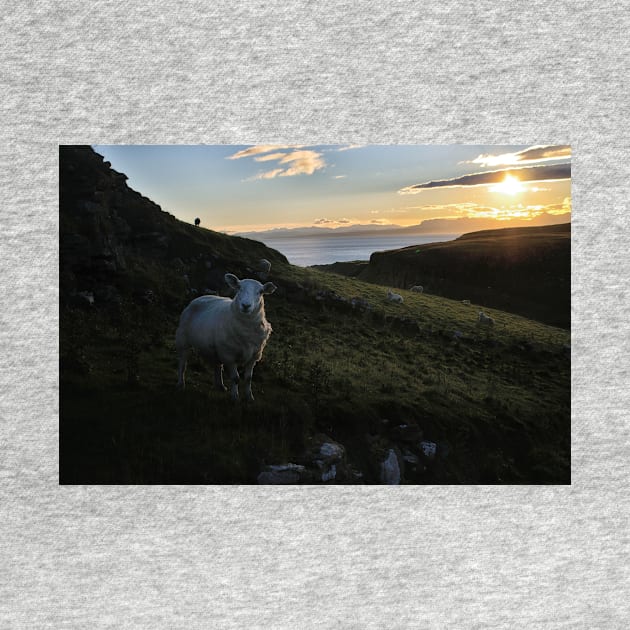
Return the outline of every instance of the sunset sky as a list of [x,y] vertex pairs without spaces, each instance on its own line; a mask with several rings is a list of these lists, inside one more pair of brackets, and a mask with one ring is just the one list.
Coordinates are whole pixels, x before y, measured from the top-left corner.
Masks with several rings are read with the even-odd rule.
[[180,219],[191,223],[198,216],[203,227],[228,232],[263,230],[276,227],[297,227],[319,225],[333,228],[355,224],[380,224],[415,225],[426,219],[466,217],[498,218],[497,227],[508,227],[511,218],[531,219],[534,225],[545,212],[569,221],[571,206],[570,164],[571,154],[568,145],[198,145],[94,145],[94,149],[109,161],[114,169],[128,176],[128,185]]

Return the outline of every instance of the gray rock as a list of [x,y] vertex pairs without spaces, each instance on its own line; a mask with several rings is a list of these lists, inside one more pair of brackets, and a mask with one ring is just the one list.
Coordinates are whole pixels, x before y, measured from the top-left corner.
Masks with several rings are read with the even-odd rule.
[[401,473],[397,455],[394,449],[389,449],[387,457],[381,464],[381,483],[388,485],[399,485],[401,481]]
[[334,464],[329,467],[327,471],[323,472],[321,476],[322,481],[326,482],[336,478],[336,465]]
[[301,461],[303,461],[315,481],[344,481],[349,475],[346,464],[346,451],[345,447],[324,434],[319,434],[313,437],[310,445],[304,455]]
[[437,444],[433,442],[425,441],[420,442],[420,447],[422,451],[427,458],[432,459],[435,457],[437,450]]

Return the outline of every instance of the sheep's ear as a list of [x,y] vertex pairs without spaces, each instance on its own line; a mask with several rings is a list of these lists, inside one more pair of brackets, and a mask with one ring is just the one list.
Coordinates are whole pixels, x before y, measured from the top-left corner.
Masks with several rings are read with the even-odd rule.
[[240,282],[236,275],[232,275],[234,274],[227,273],[224,277],[225,281],[231,289],[238,290],[240,286]]
[[276,285],[271,282],[267,282],[263,287],[263,294],[270,294],[274,292],[277,288]]

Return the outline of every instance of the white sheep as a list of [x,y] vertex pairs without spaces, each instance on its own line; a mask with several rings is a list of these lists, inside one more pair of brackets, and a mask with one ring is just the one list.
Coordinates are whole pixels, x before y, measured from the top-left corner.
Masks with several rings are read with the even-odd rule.
[[482,325],[489,326],[489,327],[494,326],[494,319],[491,317],[487,315],[482,311],[479,311],[478,316],[478,323]]
[[237,292],[233,299],[209,295],[194,299],[182,312],[176,334],[176,347],[179,359],[178,376],[178,387],[184,389],[187,358],[189,348],[194,348],[215,367],[214,376],[215,386],[221,391],[226,391],[222,376],[224,364],[231,381],[231,396],[233,400],[238,400],[239,366],[244,366],[245,396],[248,401],[253,401],[251,386],[254,365],[260,360],[272,328],[265,316],[263,295],[273,293],[277,288],[271,281],[264,285],[253,279],[240,280],[234,275],[229,273],[225,275],[225,282]]
[[402,303],[404,302],[403,298],[400,294],[394,293],[389,289],[388,288],[387,299],[390,301],[397,303]]
[[462,302],[464,305],[471,305],[471,301],[467,299],[462,300]]
[[410,288],[410,291],[419,293],[423,293],[423,286],[419,285],[415,285]]

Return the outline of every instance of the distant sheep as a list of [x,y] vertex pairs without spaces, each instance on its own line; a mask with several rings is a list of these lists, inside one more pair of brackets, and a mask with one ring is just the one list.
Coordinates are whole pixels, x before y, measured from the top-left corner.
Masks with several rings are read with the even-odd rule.
[[471,305],[471,301],[466,299],[464,300],[462,300],[462,304],[467,305]]
[[419,285],[415,285],[410,288],[410,291],[419,293],[423,293],[423,286]]
[[245,396],[248,401],[253,401],[251,387],[253,368],[261,358],[272,329],[265,317],[264,295],[273,293],[277,288],[271,281],[264,285],[253,279],[240,280],[234,275],[229,273],[225,275],[225,282],[237,292],[233,299],[209,295],[196,298],[182,312],[176,334],[176,347],[179,359],[178,374],[178,387],[184,390],[186,365],[189,348],[195,348],[201,356],[214,365],[214,380],[217,390],[226,391],[222,376],[224,364],[231,381],[231,396],[234,401],[238,400],[239,366],[244,366]]
[[484,325],[490,327],[494,326],[494,319],[491,317],[487,315],[482,311],[479,311],[478,316],[478,323],[482,325]]
[[269,274],[271,267],[271,263],[266,259],[260,259],[257,264],[257,270],[254,275],[260,280],[264,282],[268,280]]
[[404,301],[403,297],[399,294],[395,293],[388,289],[387,298],[387,300],[391,301],[395,303],[403,303]]

